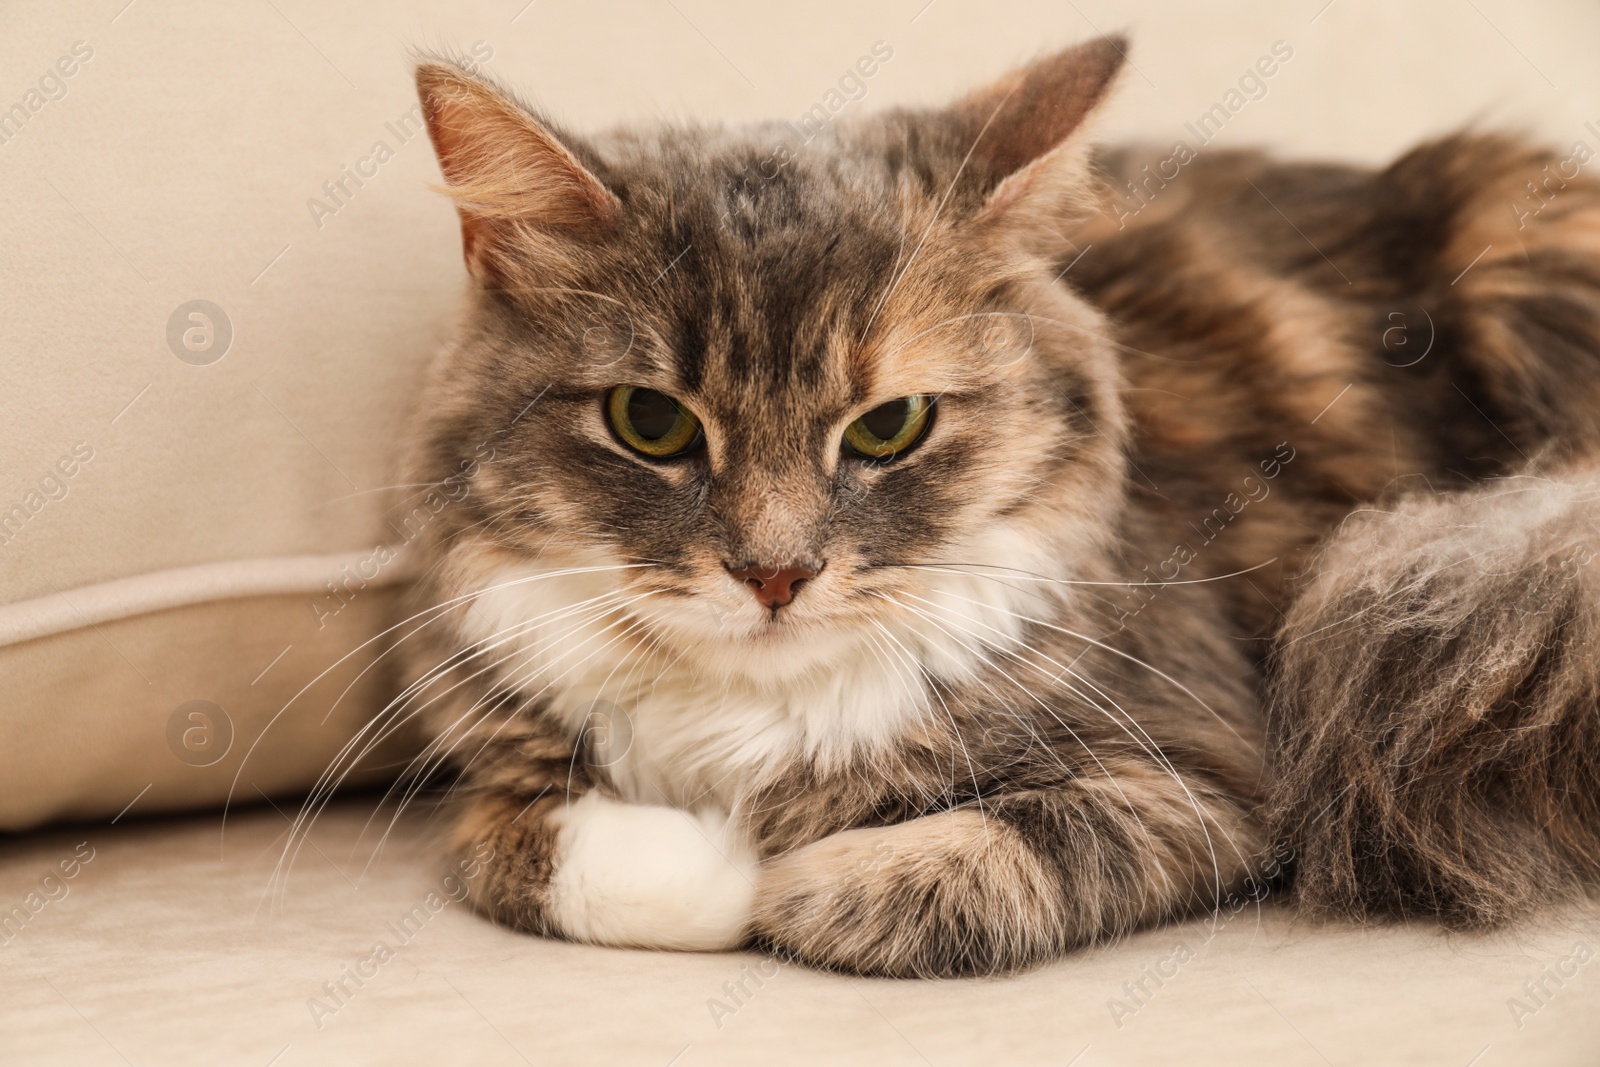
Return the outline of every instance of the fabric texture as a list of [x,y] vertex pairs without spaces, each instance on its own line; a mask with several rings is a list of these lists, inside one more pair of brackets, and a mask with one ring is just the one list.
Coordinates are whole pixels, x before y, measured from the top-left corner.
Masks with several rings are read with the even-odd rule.
[[[376,652],[392,608],[392,593],[373,588],[318,630],[303,593],[216,599],[88,624],[0,648],[0,675],[7,683],[8,700],[0,722],[0,829],[17,829],[47,821],[111,817],[136,800],[140,813],[218,806],[234,796],[247,803],[308,788],[392,691],[391,674]],[[415,748],[414,738],[403,733],[390,738],[366,760],[352,784],[394,773],[395,761]]]
[[[0,374],[0,653],[5,753],[0,759],[0,828],[117,812],[134,785],[168,808],[220,803],[220,771],[201,774],[166,750],[168,722],[186,701],[209,700],[233,716],[245,742],[301,687],[382,628],[374,590],[285,562],[306,557],[369,559],[376,546],[416,535],[418,487],[394,488],[397,454],[424,366],[448,333],[464,279],[453,210],[428,184],[439,179],[410,84],[408,48],[446,48],[524,91],[577,130],[669,115],[734,120],[798,117],[820,103],[845,117],[892,105],[940,103],[1040,51],[1111,28],[1128,28],[1136,44],[1103,135],[1168,142],[1221,103],[1228,117],[1207,143],[1375,161],[1471,118],[1530,126],[1561,146],[1588,137],[1583,101],[1600,100],[1600,75],[1587,50],[1600,33],[1600,9],[1576,0],[1531,7],[1503,1],[1291,7],[1265,0],[1190,5],[1158,0],[1058,4],[1011,0],[977,14],[957,3],[860,5],[828,0],[798,13],[713,2],[567,5],[411,0],[390,4],[106,2],[7,6],[0,15]],[[265,739],[252,765],[278,790],[308,787],[336,746]],[[381,695],[368,685],[341,705],[326,729],[350,735]],[[858,92],[839,78],[879,40],[892,56]],[[333,636],[324,628],[331,583],[356,595]],[[1269,79],[1245,79],[1278,40],[1294,52]],[[380,566],[373,586],[400,579]]]
[[[258,806],[221,822],[215,815],[143,823],[136,817],[39,833],[14,844],[0,865],[0,910],[21,905],[54,870],[53,896],[14,930],[0,926],[0,993],[9,1025],[0,1028],[0,1063],[310,1066],[388,1064],[562,1065],[937,1064],[1175,1067],[1371,1065],[1375,1067],[1593,1067],[1600,1028],[1600,917],[1576,915],[1494,938],[1445,937],[1424,926],[1366,930],[1297,924],[1267,900],[1206,920],[1154,930],[1014,978],[933,982],[851,979],[776,963],[754,953],[692,954],[602,949],[534,938],[495,927],[455,902],[442,866],[423,863],[436,828],[422,811],[407,815],[374,858],[391,814],[362,797],[323,814],[275,893],[273,879],[295,805]],[[93,853],[72,878],[60,877],[60,863]]]

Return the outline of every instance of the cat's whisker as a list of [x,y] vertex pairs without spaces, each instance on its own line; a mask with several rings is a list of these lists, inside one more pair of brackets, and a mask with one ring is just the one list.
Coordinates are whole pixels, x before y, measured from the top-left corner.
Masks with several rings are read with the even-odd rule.
[[[568,666],[562,671],[547,678],[539,689],[529,693],[522,690],[521,686],[532,679],[514,681],[519,695],[524,701],[535,702],[547,692],[558,685],[561,680],[624,640],[643,624],[636,620],[631,622],[621,631],[612,635],[611,639]],[[633,603],[643,600],[647,593],[608,608],[599,618],[624,610]],[[495,735],[491,736],[467,764],[460,769],[463,775]],[[550,672],[548,667],[540,671],[541,676]],[[592,621],[584,625],[592,625]]]
[[[516,695],[525,703],[537,700],[544,690],[531,694],[521,693],[522,681],[515,675],[540,655],[541,649],[535,646],[513,649],[441,691],[431,695],[426,702],[411,711],[408,717],[420,714],[464,685],[489,672],[501,673],[504,665],[520,655],[524,659],[509,676],[494,683],[454,722],[436,730],[438,736],[410,761],[398,779],[382,797],[367,825],[403,782],[409,787],[397,806],[396,819],[443,761],[443,756],[429,764],[429,756],[445,738],[456,736],[456,727],[481,707],[486,711],[479,724],[493,713],[501,698]],[[475,656],[508,644],[513,645],[530,630],[554,621],[564,621],[577,613],[582,616],[562,633],[554,636],[550,643],[562,641],[573,632],[625,607],[633,601],[614,599],[595,608],[596,601],[622,596],[613,592],[514,625],[501,632],[510,634],[490,647],[474,649]]]
[[336,496],[306,508],[307,512],[316,512],[346,501],[370,495],[391,492],[402,489],[422,488],[423,492],[411,493],[397,498],[394,502],[397,506],[424,494],[428,489],[437,488],[442,483],[434,482],[414,482],[374,487]]
[[1424,590],[1430,576],[1446,573],[1454,568],[1481,558],[1482,553],[1474,553],[1463,558],[1441,566],[1431,572],[1419,572],[1407,581],[1396,585],[1379,598],[1359,609],[1342,615],[1327,624],[1281,640],[1278,644],[1279,654],[1300,642],[1328,632],[1339,632],[1363,622],[1370,613],[1374,613],[1395,602],[1404,602]]
[[[1001,98],[977,132],[936,206],[913,251],[902,267],[897,254],[896,270],[862,330],[858,344],[864,342],[877,318],[920,254],[966,170],[978,145],[1016,90],[1014,87]],[[902,227],[902,253],[904,245],[904,232]]]
[[[486,593],[530,582],[573,574],[630,569],[643,565],[625,564],[578,568],[527,576],[458,595],[416,612],[369,638],[325,668],[297,691],[268,721],[247,750],[231,782],[224,802],[219,839],[224,835],[231,801],[243,772],[255,750],[276,722],[308,691],[330,673],[358,653],[422,616],[434,613],[434,617],[407,634],[406,639],[441,618],[449,611]],[[398,642],[384,650],[348,684],[330,708],[328,715],[367,671],[397,646]]]
[[[1123,731],[1142,750],[1167,772],[1185,794],[1195,815],[1202,833],[1205,837],[1211,858],[1217,886],[1221,886],[1221,875],[1213,844],[1197,799],[1176,768],[1138,722],[1109,695],[1072,669],[1035,650],[1030,648],[1031,652],[1048,660],[1062,671],[1071,674],[1075,678],[1094,688],[1095,692],[1111,703],[1133,727],[1138,728],[1139,736],[1135,735],[1132,730],[1091,697],[1069,684],[1068,689],[1073,691],[1086,703],[1104,716]],[[1006,676],[1033,699],[1062,726],[1067,729],[1101,767],[1109,777],[1110,773],[1089,748],[1065,723],[1047,703],[1022,685],[1020,680],[989,660],[989,664]],[[987,641],[979,635],[962,626],[956,620],[949,620],[950,624],[962,630],[988,648],[1013,656],[1025,665],[1037,670],[1037,666],[1029,663],[1006,648],[991,641]],[[930,613],[888,598],[894,603],[906,610],[919,615],[944,630],[942,623]],[[1003,632],[980,623],[1003,638],[1009,638]],[[1138,813],[1129,802],[1129,809],[1136,821],[1139,821]],[[1059,674],[1050,680],[1060,685]],[[1237,845],[1230,840],[1230,844],[1234,844],[1237,853]],[[1123,793],[1119,786],[1118,793]],[[1128,798],[1123,794],[1126,803]],[[1218,888],[1218,894],[1222,891]]]
[[[375,807],[357,838],[357,844],[364,837],[371,824],[396,788],[412,781],[417,761],[446,736],[442,734],[425,748],[423,754],[413,757],[398,773],[395,780]],[[321,813],[321,809],[335,795],[345,776],[366,757],[364,753],[351,760],[339,778],[330,784],[320,806],[311,815],[312,820]],[[298,856],[300,846],[309,835],[311,828],[309,822],[296,845],[294,852],[287,854],[284,860],[284,876],[282,891],[287,892],[287,875]],[[358,884],[365,875],[381,850],[381,846],[371,854],[357,879]],[[423,709],[413,709],[404,716],[405,721],[411,719],[422,713]],[[491,690],[485,697],[485,704],[493,698],[505,695]],[[493,714],[494,707],[486,707],[484,715]],[[507,653],[501,660],[509,659],[517,653]],[[404,723],[390,724],[395,728]],[[356,846],[352,845],[352,855]],[[370,744],[377,744],[377,739]]]
[[[991,663],[991,667],[1033,701],[1053,720],[1059,725],[1100,769],[1104,780],[1114,789],[1147,842],[1154,846],[1154,838],[1139,812],[1138,807],[1127,794],[1119,780],[1104,763],[1091,745],[1046,702],[1007,670]],[[1169,889],[1175,884],[1164,863],[1152,848],[1152,858],[1159,881]],[[1064,774],[1074,777],[1078,774],[1061,754],[1046,746]],[[1032,738],[1038,739],[1038,735],[1019,713],[1011,712],[1012,720],[1024,724]],[[1115,722],[1111,715],[1085,695],[1082,701]],[[1005,703],[1005,697],[981,680],[980,685],[1000,702]],[[930,622],[943,629],[937,620],[929,618]],[[971,635],[982,644],[982,639]]]
[[[636,631],[642,623],[635,621],[605,644],[594,650],[559,673],[547,679],[541,689],[528,693],[522,687],[532,679],[507,678],[501,684],[509,692],[515,692],[522,703],[534,703],[567,676],[610,649]],[[419,785],[460,745],[473,737],[473,731],[468,730],[455,737],[450,749],[440,754],[431,767],[424,767],[418,778]],[[459,775],[465,775],[476,760],[498,736],[500,731],[515,720],[509,715],[479,746],[478,750],[458,770]],[[589,625],[606,615],[625,610],[629,605],[643,599],[644,595],[636,595],[632,599],[608,606],[597,615],[570,628],[569,633],[581,626]],[[391,828],[417,791],[413,788],[403,798],[391,822]],[[449,736],[449,731],[441,731],[441,736]],[[529,664],[525,663],[517,669],[523,669]],[[479,722],[486,721],[487,714]]]
[[1163,355],[1130,346],[1114,337],[1102,332],[1090,329],[1078,324],[1035,313],[1029,316],[1037,321],[1046,322],[1062,327],[1094,341],[1108,344],[1118,350],[1167,364],[1188,365],[1193,361]]
[[1233,734],[1242,743],[1255,747],[1254,743],[1248,741],[1222,716],[1196,693],[1182,682],[1146,661],[1105,642],[1062,626],[985,602],[974,600],[946,590],[943,595],[977,605],[986,609],[998,611],[1022,621],[1058,632],[1117,656],[1149,671],[1187,696]]
[[[293,833],[285,851],[286,857],[291,864],[310,828],[310,823],[330,802],[339,784],[358,766],[365,755],[421,713],[421,708],[406,709],[412,698],[429,686],[447,670],[493,648],[514,640],[523,632],[546,622],[552,616],[558,617],[579,611],[597,601],[617,595],[613,590],[576,605],[564,605],[531,620],[526,620],[500,630],[489,638],[507,636],[486,646],[482,643],[461,650],[425,673],[399,694],[346,744],[314,786],[292,828],[301,835],[298,843]],[[349,754],[368,732],[376,728],[376,732],[356,758],[345,762]],[[289,854],[289,844],[294,846],[294,854]],[[501,583],[502,587],[516,583]]]
[[[523,658],[511,675],[493,684],[453,723],[439,729],[433,742],[411,760],[398,779],[385,794],[367,825],[400,786],[406,784],[407,790],[396,811],[397,818],[443,760],[429,762],[429,756],[443,739],[457,735],[456,727],[481,707],[485,708],[484,719],[493,712],[504,697],[516,695],[524,702],[536,700],[543,692],[528,694],[521,692],[521,680],[515,675],[542,652],[538,646],[515,647],[525,634],[540,627],[573,619],[564,631],[548,638],[551,644],[563,641],[570,634],[624,608],[635,600],[618,591],[612,591],[573,605],[568,605],[499,630],[500,639],[487,644],[481,643],[471,650],[474,658],[508,645],[514,646],[510,651],[487,661],[479,668],[444,689],[430,694],[425,702],[411,709],[406,718],[416,717],[463,686],[490,672],[503,673],[503,666],[519,656]],[[427,686],[443,674],[442,667],[429,672]],[[412,696],[422,693],[420,686]]]
[[898,657],[890,658],[890,650],[878,640],[877,636],[869,632],[863,632],[862,637],[868,642],[868,646],[872,651],[877,662],[884,667],[886,672],[894,676],[906,698],[913,700],[918,696],[914,685],[904,672],[904,663]]
[[[1035,693],[1008,671],[984,657],[975,649],[955,638],[970,652],[983,659],[999,674],[1014,685],[1067,732],[1091,760],[1099,766],[1103,774],[1121,796],[1131,815],[1148,837],[1149,833],[1139,816],[1136,807],[1121,789],[1120,784],[1090,745],[1041,697]],[[885,599],[911,614],[920,616],[933,624],[949,637],[953,637],[939,620],[909,605],[900,604],[887,597]],[[1004,707],[1007,703],[1006,698],[980,677],[977,682]],[[1052,753],[1064,773],[1071,774],[1073,770],[1062,755]],[[1091,699],[1082,698],[1102,714],[1112,718],[1103,708],[1099,708]],[[981,645],[991,647],[976,634],[967,634]],[[1015,721],[1022,721],[1019,715],[1013,714]]]
[[1128,588],[1154,588],[1211,583],[1252,573],[1278,562],[1278,556],[1261,563],[1225,574],[1201,578],[1166,581],[1128,582],[1080,580],[1056,578],[1021,569],[999,565],[952,563],[887,563],[874,565],[882,569],[916,569],[942,573],[1001,580],[998,576],[982,573],[990,570],[1006,572],[1005,576],[1020,581],[1030,581],[1067,586],[1106,586]]
[[933,679],[927,675],[927,671],[889,629],[876,619],[872,619],[873,623],[894,646],[899,649],[908,665],[923,675],[929,683],[928,688],[938,700],[950,725],[954,737],[966,762],[973,788],[974,797],[980,816],[983,820],[986,841],[988,834],[988,819],[982,803],[982,789],[978,782],[977,771],[954,715],[949,708]]
[[1013,311],[983,311],[966,313],[950,317],[919,331],[892,349],[887,350],[883,355],[883,359],[890,359],[917,341],[945,327],[966,321],[983,318],[1022,318],[1030,320],[1030,328],[1034,316],[1027,312]]
[[[624,640],[644,624],[642,620],[636,620],[610,641],[591,652],[560,675],[548,680],[541,689],[522,698],[527,701],[535,701],[547,691],[552,688],[567,674],[606,652],[616,644]],[[437,754],[435,766],[440,765],[469,740],[476,740],[477,727],[487,720],[490,709],[470,729],[452,735],[441,733],[441,738],[450,737],[448,746]],[[498,738],[501,732],[516,720],[508,716],[486,737],[482,739],[477,750],[458,769],[458,783],[464,780],[477,760]],[[414,790],[403,798],[393,815],[388,826],[376,846],[375,858],[415,794]],[[571,776],[575,769],[575,762],[581,755],[580,746],[574,745],[567,786],[569,795],[572,787]]]
[[905,247],[909,234],[905,227],[901,226],[898,232],[898,243],[894,266],[891,270],[890,282],[874,308],[857,340],[858,345],[863,344],[872,326],[892,292],[900,277],[901,265],[905,252]]
[[[1138,721],[1109,695],[1104,690],[1073,668],[1071,664],[1063,664],[1039,650],[1035,649],[1030,646],[1024,645],[1029,651],[1047,661],[1052,666],[1057,668],[1058,673],[1048,679],[1055,684],[1062,684],[1060,674],[1069,674],[1076,680],[1090,687],[1098,694],[1111,702],[1130,724],[1137,728],[1140,734],[1151,747],[1146,752],[1163,765],[1175,778],[1182,785],[1181,779],[1176,768],[1160,749],[1159,746]],[[980,620],[973,619],[963,616],[966,621],[975,622],[1004,639],[1010,640],[1010,635]],[[906,593],[910,598],[943,611],[948,611],[945,607],[915,594]],[[993,642],[983,642],[987,645],[1005,654],[1011,654],[1009,650],[1002,645],[998,645]],[[1070,687],[1081,698],[1087,699],[1083,694],[1074,687]],[[917,611],[912,605],[900,604],[908,610]],[[956,621],[952,620],[952,625],[959,625]],[[1105,711],[1096,705],[1097,710]],[[967,599],[958,597],[957,599]]]
[[[554,619],[558,620],[602,600],[619,595],[613,591],[601,594],[575,605],[564,605],[528,620],[522,620],[487,637],[483,641],[460,650],[422,675],[393,698],[388,706],[380,711],[379,717],[392,711],[396,713],[404,710],[414,695],[431,685],[444,672],[479,655],[512,640],[528,629]],[[350,750],[347,745],[340,758]],[[353,741],[360,741],[360,733]]]

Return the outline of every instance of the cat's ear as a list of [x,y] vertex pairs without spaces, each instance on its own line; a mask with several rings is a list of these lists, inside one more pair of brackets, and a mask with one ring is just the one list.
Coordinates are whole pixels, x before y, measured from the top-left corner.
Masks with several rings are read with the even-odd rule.
[[622,208],[617,197],[588,169],[554,131],[513,98],[477,76],[446,62],[428,61],[417,66],[416,82],[426,126],[447,184],[445,190],[455,201],[461,218],[464,252],[469,270],[482,285],[501,284],[500,258],[518,229],[565,231],[573,234],[612,223]]
[[976,219],[1024,231],[1060,218],[1063,207],[1085,200],[1089,186],[1089,143],[1082,127],[1106,99],[1126,59],[1127,38],[1113,36],[1074,46],[1025,66],[956,102],[952,110],[967,132],[972,149],[970,164],[987,194]]

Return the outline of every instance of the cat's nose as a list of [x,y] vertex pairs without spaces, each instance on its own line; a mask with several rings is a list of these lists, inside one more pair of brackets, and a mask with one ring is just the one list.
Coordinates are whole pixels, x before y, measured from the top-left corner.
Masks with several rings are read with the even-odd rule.
[[819,571],[809,566],[793,563],[782,565],[752,565],[739,568],[728,567],[732,577],[748,585],[759,602],[767,608],[777,608],[789,604],[793,599],[799,586],[805,581],[816,577]]

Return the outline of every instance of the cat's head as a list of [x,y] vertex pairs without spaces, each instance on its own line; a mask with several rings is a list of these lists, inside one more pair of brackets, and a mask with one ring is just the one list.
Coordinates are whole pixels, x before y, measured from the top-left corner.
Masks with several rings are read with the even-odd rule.
[[[461,483],[461,501],[432,533],[446,595],[503,586],[479,638],[554,619],[566,635],[603,616],[618,640],[646,643],[728,675],[781,679],[822,664],[860,639],[940,642],[920,606],[961,597],[988,604],[1006,572],[1070,578],[1105,546],[1121,500],[1123,427],[1115,366],[1099,316],[1056,280],[1078,252],[1069,230],[1088,193],[1088,151],[1080,129],[1122,65],[1122,42],[1106,39],[1041,60],[943,109],[839,117],[806,141],[787,123],[746,128],[674,127],[580,139],[560,130],[502,89],[446,62],[425,62],[416,74],[429,131],[459,216],[474,294],[461,335],[436,368],[427,398],[418,476]],[[985,624],[1013,631],[1015,597]]]

